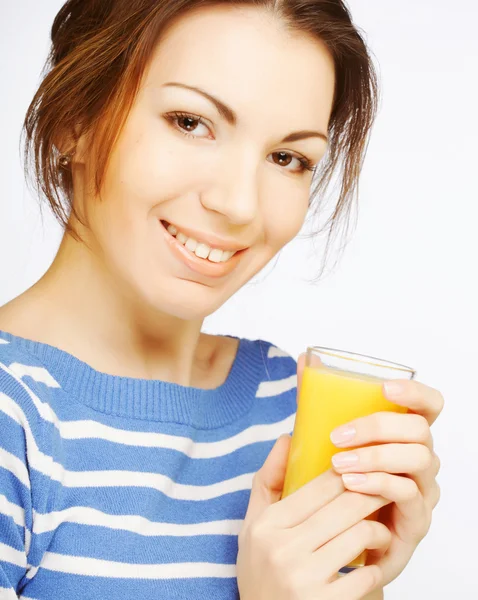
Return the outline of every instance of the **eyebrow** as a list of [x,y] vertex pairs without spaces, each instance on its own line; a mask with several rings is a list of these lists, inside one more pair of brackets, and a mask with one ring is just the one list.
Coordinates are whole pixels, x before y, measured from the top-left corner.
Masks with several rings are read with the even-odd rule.
[[[214,104],[219,113],[230,125],[235,126],[238,120],[235,112],[222,101],[203,90],[199,88],[176,82],[168,82],[162,86],[165,87],[179,87],[185,89],[194,91],[200,94]],[[326,134],[318,131],[302,130],[287,135],[280,143],[290,143],[302,139],[313,137],[318,137],[325,140],[327,143],[328,139]]]

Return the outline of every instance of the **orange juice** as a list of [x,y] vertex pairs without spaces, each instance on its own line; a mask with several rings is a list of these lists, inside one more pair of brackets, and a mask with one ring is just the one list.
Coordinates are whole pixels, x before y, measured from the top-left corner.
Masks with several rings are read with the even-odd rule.
[[[376,377],[329,369],[322,367],[312,367],[306,366],[303,373],[295,422],[282,497],[288,496],[305,484],[332,467],[331,459],[333,455],[344,450],[335,446],[330,439],[331,432],[336,428],[357,418],[384,411],[407,413],[407,408],[396,405],[385,398],[382,386],[383,380]],[[365,565],[366,553],[362,553],[349,567],[361,566]]]

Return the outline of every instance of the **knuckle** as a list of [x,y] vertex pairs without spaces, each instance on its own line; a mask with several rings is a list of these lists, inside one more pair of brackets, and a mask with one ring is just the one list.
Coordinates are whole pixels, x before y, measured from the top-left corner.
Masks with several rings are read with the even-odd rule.
[[403,480],[403,484],[405,488],[404,499],[406,501],[411,501],[416,499],[420,497],[421,493],[417,483],[413,480],[407,477],[402,477]]
[[268,538],[268,531],[263,522],[261,521],[257,521],[249,527],[246,532],[246,536],[251,545],[257,547],[261,547],[266,545]]
[[267,555],[267,561],[270,567],[275,571],[279,571],[287,566],[287,561],[286,552],[282,546],[277,546],[275,547],[271,547]]
[[375,565],[368,567],[364,570],[363,574],[364,580],[364,585],[367,590],[372,590],[381,583],[382,578],[382,574],[381,570],[378,566]]
[[430,468],[432,464],[433,460],[432,452],[425,446],[421,445],[418,445],[418,454],[416,463],[417,471],[424,471]]
[[376,534],[376,530],[375,523],[370,520],[362,520],[358,525],[358,527],[360,538],[366,541],[370,541],[374,538]]
[[417,440],[421,442],[427,442],[429,438],[430,432],[430,428],[427,420],[424,416],[420,415],[416,415],[416,420]]
[[364,549],[380,546],[384,546],[390,543],[392,534],[388,528],[383,524],[376,521],[365,519],[356,525],[354,535],[357,545]]
[[382,465],[383,461],[382,454],[380,446],[371,446],[362,450],[362,460],[364,463],[372,466],[378,470],[381,470]]
[[374,534],[373,541],[377,542],[383,546],[390,544],[392,539],[392,534],[386,525],[380,522],[375,522],[374,530]]
[[[384,417],[384,414],[379,412],[373,414],[369,416],[371,426],[373,429],[376,439],[381,439],[384,437],[385,429],[383,421]],[[386,417],[387,416],[385,412]]]
[[387,474],[383,473],[377,474],[379,482],[379,490],[384,498],[389,498],[394,495],[394,487],[393,482],[392,475]]

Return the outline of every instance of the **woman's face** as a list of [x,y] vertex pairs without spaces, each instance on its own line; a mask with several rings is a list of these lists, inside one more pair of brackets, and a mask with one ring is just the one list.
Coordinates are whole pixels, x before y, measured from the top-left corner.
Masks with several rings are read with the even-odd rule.
[[[110,161],[101,200],[85,198],[93,250],[120,289],[147,307],[185,319],[202,318],[212,313],[256,274],[299,232],[307,212],[312,174],[304,165],[316,165],[327,151],[326,137],[334,90],[334,67],[331,57],[323,44],[305,36],[291,35],[273,18],[257,8],[216,6],[192,12],[174,23],[161,39],[142,82],[141,88]],[[293,134],[304,131],[316,132],[308,137]]]

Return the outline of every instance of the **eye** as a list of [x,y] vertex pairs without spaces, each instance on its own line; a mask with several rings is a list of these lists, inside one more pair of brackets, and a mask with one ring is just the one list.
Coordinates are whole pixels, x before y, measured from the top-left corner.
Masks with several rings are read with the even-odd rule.
[[[280,162],[282,163],[286,161],[286,166],[292,163],[290,159],[295,159],[299,164],[299,170],[293,169],[285,169],[297,173],[303,173],[307,170],[310,171],[314,171],[315,167],[313,163],[310,160],[303,156],[297,156],[287,152],[283,151],[279,151],[271,154],[273,156],[277,156]],[[280,164],[280,166],[285,166],[282,164]]]
[[[210,131],[204,119],[199,116],[182,112],[175,112],[165,115],[166,120],[174,125],[173,127],[188,138],[200,138],[204,137],[191,132],[196,132],[197,128],[201,125]],[[285,161],[287,166],[292,163],[290,159],[295,159],[299,164],[298,169],[285,169],[293,173],[302,174],[306,171],[314,171],[315,166],[310,160],[303,156],[293,154],[283,151],[279,151],[271,154],[271,156],[277,156],[281,163]],[[282,163],[278,166],[285,166]]]
[[201,117],[187,113],[175,112],[164,116],[167,120],[167,121],[173,124],[174,128],[187,137],[193,138],[204,137],[196,134],[192,135],[191,132],[196,131],[199,125],[201,125],[208,129],[205,120]]

